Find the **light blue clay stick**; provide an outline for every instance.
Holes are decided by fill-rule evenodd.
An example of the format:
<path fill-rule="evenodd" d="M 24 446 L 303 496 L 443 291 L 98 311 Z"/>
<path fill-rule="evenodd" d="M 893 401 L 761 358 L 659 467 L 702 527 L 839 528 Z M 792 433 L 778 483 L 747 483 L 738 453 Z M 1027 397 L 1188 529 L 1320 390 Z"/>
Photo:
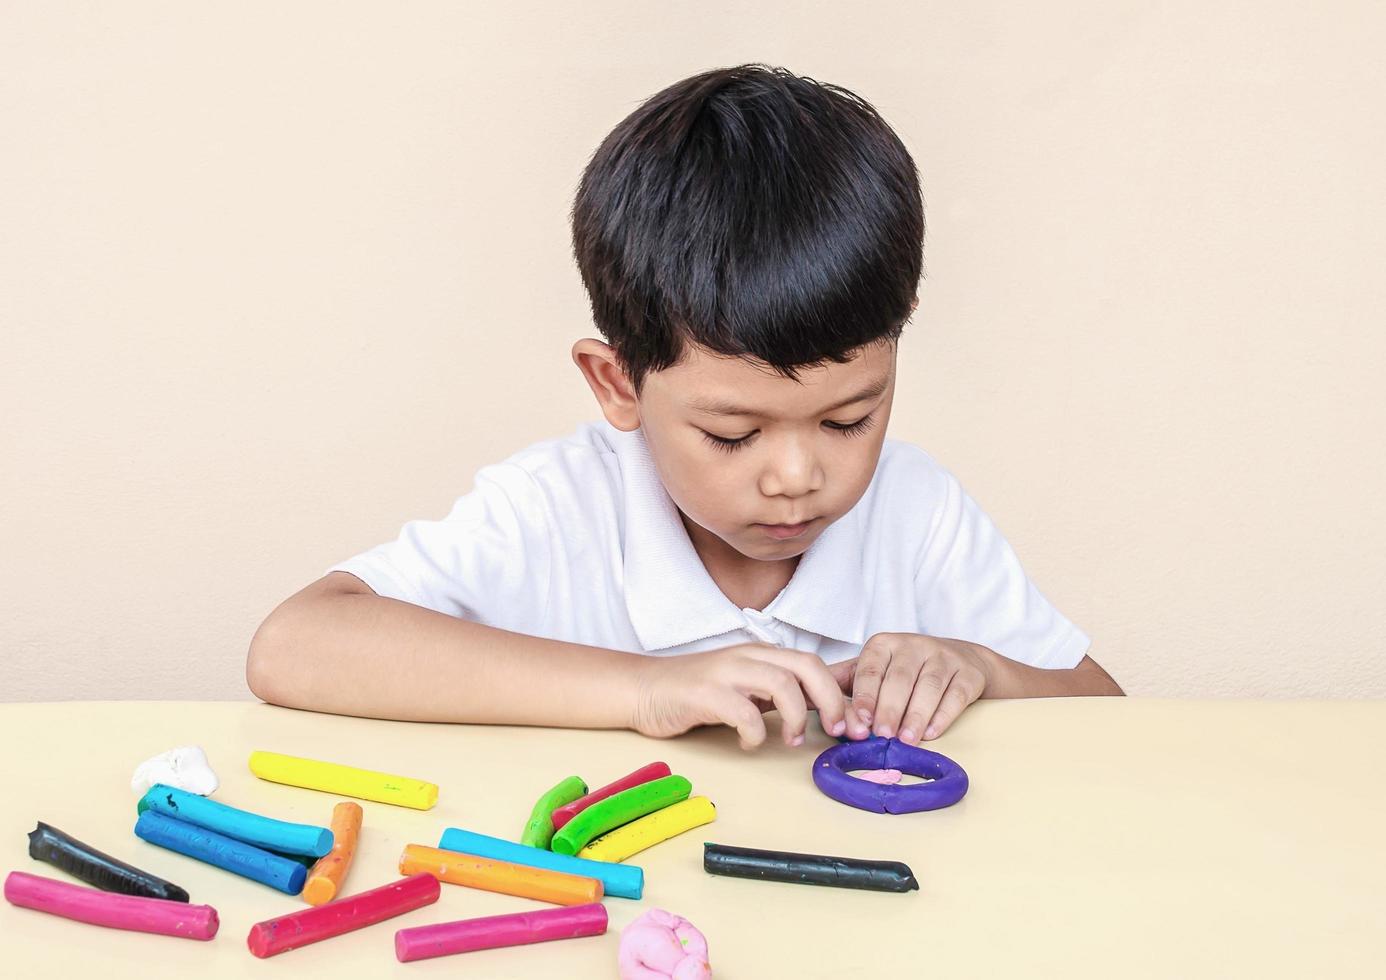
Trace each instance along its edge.
<path fill-rule="evenodd" d="M 162 784 L 156 784 L 148 790 L 138 803 L 137 810 L 141 814 L 148 810 L 214 831 L 220 834 L 269 851 L 319 858 L 329 853 L 333 845 L 333 835 L 328 828 L 280 821 L 245 811 Z"/>

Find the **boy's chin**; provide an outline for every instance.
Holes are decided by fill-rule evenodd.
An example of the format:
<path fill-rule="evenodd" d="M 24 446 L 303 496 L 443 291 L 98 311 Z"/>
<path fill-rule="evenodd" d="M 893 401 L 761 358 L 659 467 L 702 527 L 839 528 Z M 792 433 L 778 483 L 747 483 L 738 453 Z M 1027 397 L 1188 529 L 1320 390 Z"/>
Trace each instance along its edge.
<path fill-rule="evenodd" d="M 806 535 L 800 538 L 777 540 L 752 527 L 747 529 L 738 543 L 729 542 L 741 554 L 750 559 L 764 561 L 780 561 L 801 556 L 816 538 L 817 534 Z"/>

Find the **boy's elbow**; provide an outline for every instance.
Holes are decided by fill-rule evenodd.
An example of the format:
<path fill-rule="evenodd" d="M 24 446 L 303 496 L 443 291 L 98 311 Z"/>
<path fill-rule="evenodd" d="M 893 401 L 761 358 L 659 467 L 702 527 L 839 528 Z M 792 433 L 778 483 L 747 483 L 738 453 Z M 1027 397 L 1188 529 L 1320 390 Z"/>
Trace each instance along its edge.
<path fill-rule="evenodd" d="M 284 679 L 285 660 L 282 654 L 284 647 L 283 624 L 276 621 L 276 616 L 272 613 L 258 628 L 251 641 L 246 660 L 246 682 L 251 692 L 260 700 L 275 704 L 286 704 Z"/>
<path fill-rule="evenodd" d="M 1110 675 L 1090 656 L 1086 656 L 1073 670 L 1082 676 L 1087 694 L 1095 696 L 1125 696 L 1125 692 Z"/>

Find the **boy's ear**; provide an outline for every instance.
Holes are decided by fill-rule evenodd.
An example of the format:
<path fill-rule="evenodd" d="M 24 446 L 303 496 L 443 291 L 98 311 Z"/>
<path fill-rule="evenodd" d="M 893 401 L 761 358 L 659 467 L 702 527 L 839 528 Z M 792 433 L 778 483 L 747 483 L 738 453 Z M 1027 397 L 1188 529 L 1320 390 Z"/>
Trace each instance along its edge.
<path fill-rule="evenodd" d="M 641 426 L 638 405 L 633 385 L 621 364 L 613 348 L 599 340 L 588 338 L 576 341 L 572 349 L 572 356 L 597 399 L 603 415 L 612 426 L 623 431 L 633 431 Z"/>

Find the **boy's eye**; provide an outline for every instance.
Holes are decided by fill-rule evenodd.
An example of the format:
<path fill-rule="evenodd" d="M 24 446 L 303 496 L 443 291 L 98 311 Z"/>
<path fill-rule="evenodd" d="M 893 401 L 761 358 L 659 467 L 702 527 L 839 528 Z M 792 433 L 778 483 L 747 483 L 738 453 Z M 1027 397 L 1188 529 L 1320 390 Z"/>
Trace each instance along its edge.
<path fill-rule="evenodd" d="M 715 435 L 704 430 L 700 430 L 708 441 L 716 448 L 723 451 L 730 452 L 734 451 L 748 441 L 755 433 L 751 433 L 745 436 L 733 439 L 721 437 Z"/>
<path fill-rule="evenodd" d="M 822 424 L 835 431 L 847 436 L 859 435 L 870 429 L 874 422 L 874 417 L 870 414 L 852 423 L 839 423 L 826 421 Z M 739 438 L 730 438 L 717 436 L 704 430 L 700 430 L 708 441 L 717 449 L 727 452 L 732 452 L 744 445 L 754 437 L 757 430 Z"/>
<path fill-rule="evenodd" d="M 870 429 L 874 423 L 874 416 L 870 414 L 852 423 L 846 423 L 824 422 L 825 425 L 845 435 L 858 435 Z"/>

